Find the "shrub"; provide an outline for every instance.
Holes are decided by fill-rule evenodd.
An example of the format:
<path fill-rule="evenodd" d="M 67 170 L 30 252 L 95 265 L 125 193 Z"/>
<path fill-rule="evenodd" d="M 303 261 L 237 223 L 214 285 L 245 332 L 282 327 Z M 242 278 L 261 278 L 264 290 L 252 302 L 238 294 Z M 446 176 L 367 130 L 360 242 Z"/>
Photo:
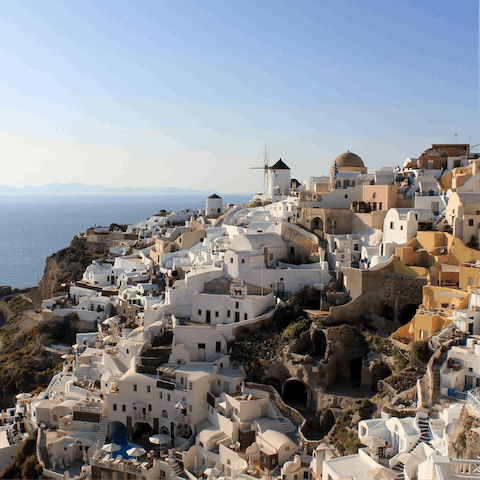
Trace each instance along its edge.
<path fill-rule="evenodd" d="M 415 342 L 412 344 L 411 353 L 414 362 L 421 362 L 422 364 L 426 364 L 431 356 L 431 352 L 428 345 L 428 341 L 421 340 Z"/>
<path fill-rule="evenodd" d="M 457 441 L 460 446 L 462 446 L 463 449 L 466 449 L 466 435 L 465 431 L 462 431 L 458 437 Z"/>

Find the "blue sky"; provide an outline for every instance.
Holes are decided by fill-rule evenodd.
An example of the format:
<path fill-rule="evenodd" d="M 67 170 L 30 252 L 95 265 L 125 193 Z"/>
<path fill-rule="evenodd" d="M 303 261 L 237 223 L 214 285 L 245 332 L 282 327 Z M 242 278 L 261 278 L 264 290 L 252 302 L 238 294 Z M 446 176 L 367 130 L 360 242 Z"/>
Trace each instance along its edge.
<path fill-rule="evenodd" d="M 68 2 L 47 0 L 23 2 L 4 0 L 0 14 L 0 96 L 0 139 L 4 166 L 1 184 L 17 186 L 62 182 L 79 182 L 109 186 L 168 186 L 236 192 L 258 192 L 262 187 L 262 175 L 249 167 L 262 165 L 258 155 L 266 142 L 273 162 L 282 157 L 298 180 L 326 174 L 336 155 L 348 150 L 360 155 L 370 170 L 403 163 L 405 158 L 418 156 L 433 143 L 453 143 L 456 132 L 460 143 L 478 143 L 478 1 L 468 0 L 456 5 L 443 0 L 423 2 L 373 0 L 224 2 L 216 1 Z"/>

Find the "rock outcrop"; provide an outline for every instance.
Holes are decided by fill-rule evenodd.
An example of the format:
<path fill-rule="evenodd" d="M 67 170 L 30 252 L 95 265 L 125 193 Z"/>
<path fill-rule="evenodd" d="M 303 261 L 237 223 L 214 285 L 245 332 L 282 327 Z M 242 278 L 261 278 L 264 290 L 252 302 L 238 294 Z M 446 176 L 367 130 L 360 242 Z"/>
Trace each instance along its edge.
<path fill-rule="evenodd" d="M 64 293 L 68 290 L 61 285 L 80 280 L 86 268 L 93 259 L 102 257 L 106 253 L 105 248 L 105 244 L 89 242 L 84 238 L 76 236 L 68 247 L 60 250 L 47 258 L 44 274 L 37 288 L 31 291 L 30 295 L 37 308 L 41 305 L 42 300 L 53 297 L 57 293 Z"/>

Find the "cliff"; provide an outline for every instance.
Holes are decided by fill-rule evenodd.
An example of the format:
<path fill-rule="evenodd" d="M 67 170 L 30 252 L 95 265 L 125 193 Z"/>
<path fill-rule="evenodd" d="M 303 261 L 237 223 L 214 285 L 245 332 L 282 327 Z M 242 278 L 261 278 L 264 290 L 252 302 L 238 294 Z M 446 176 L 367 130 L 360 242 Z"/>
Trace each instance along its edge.
<path fill-rule="evenodd" d="M 81 279 L 86 268 L 94 259 L 103 257 L 106 252 L 106 248 L 105 244 L 101 243 L 88 242 L 85 238 L 79 237 L 75 237 L 69 246 L 55 253 L 47 258 L 44 274 L 37 288 L 31 290 L 29 295 L 37 308 L 40 307 L 42 300 L 50 298 L 54 296 L 58 293 L 67 293 L 67 288 L 61 286 L 69 282 L 74 282 Z"/>

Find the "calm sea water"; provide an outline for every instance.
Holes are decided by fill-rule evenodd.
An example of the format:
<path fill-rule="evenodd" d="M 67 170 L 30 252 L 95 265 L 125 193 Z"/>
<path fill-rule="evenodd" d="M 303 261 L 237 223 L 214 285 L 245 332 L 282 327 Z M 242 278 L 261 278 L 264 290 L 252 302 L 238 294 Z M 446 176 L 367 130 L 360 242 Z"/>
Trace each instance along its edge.
<path fill-rule="evenodd" d="M 43 274 L 47 257 L 59 250 L 68 246 L 75 235 L 95 225 L 107 226 L 112 223 L 125 224 L 137 223 L 157 213 L 162 209 L 175 211 L 186 208 L 200 209 L 204 204 L 206 196 L 116 196 L 112 195 L 96 196 L 72 195 L 24 195 L 14 196 L 2 195 L 0 199 L 0 285 L 10 285 L 15 288 L 23 288 L 37 285 Z M 248 195 L 222 195 L 224 203 L 244 203 L 252 198 Z"/>

